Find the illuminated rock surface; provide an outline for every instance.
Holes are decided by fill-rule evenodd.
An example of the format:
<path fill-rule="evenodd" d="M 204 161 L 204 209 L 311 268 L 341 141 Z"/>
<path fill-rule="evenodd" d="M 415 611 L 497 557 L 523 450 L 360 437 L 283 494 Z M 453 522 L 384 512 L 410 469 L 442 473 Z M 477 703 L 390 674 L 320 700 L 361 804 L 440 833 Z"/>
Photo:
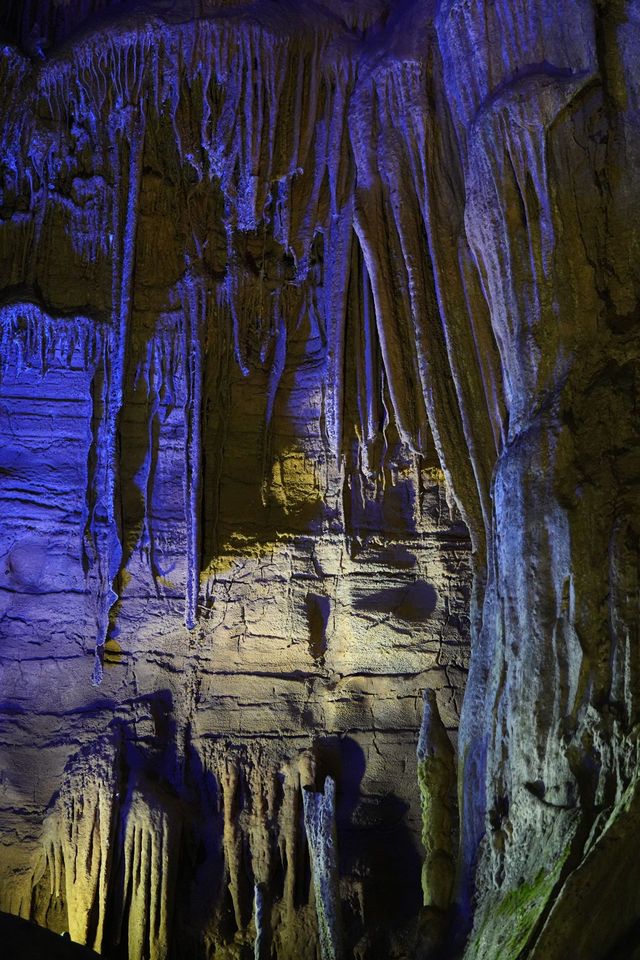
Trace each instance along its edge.
<path fill-rule="evenodd" d="M 637 813 L 639 488 L 640 4 L 501 0 L 270 2 L 28 2 L 3 7 L 0 235 L 0 624 L 1 646 L 0 906 L 116 958 L 419 958 L 444 950 L 474 960 L 631 957 L 640 915 Z"/>

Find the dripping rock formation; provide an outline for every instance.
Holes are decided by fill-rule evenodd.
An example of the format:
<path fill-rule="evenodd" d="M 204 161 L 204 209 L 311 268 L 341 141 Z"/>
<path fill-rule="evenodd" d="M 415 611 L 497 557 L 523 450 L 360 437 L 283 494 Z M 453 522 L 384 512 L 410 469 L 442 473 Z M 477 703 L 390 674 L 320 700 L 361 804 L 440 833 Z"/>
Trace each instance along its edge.
<path fill-rule="evenodd" d="M 16 956 L 101 956 L 115 960 L 634 960 L 640 949 L 640 1 L 625 0 L 4 0 L 0 18 L 0 926 Z"/>

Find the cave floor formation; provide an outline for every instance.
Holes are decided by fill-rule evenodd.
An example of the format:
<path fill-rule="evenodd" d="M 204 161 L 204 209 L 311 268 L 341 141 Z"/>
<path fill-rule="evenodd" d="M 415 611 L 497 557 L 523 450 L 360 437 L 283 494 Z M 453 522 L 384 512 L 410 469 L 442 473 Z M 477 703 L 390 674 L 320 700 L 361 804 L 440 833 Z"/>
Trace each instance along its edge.
<path fill-rule="evenodd" d="M 99 955 L 116 960 L 635 960 L 640 959 L 640 660 L 640 1 L 619 0 L 6 0 L 0 16 L 0 910 L 16 958 L 31 935 L 34 959 L 55 933 L 60 956 Z"/>

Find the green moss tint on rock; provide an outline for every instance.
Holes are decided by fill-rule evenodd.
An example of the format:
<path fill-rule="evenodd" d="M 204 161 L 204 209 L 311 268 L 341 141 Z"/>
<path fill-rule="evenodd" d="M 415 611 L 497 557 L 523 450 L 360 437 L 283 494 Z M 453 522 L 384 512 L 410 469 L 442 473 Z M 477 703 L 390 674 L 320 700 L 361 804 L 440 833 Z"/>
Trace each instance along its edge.
<path fill-rule="evenodd" d="M 547 905 L 558 882 L 569 852 L 569 847 L 558 860 L 551 871 L 541 870 L 533 880 L 507 892 L 496 902 L 487 904 L 486 910 L 476 924 L 476 931 L 465 953 L 465 960 L 516 960 L 527 945 L 534 930 Z"/>

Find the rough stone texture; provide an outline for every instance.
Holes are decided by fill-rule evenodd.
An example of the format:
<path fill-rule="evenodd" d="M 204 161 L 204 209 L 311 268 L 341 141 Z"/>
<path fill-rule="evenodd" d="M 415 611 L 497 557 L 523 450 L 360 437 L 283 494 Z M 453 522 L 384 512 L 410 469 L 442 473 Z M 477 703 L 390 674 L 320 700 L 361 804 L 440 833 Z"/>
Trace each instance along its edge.
<path fill-rule="evenodd" d="M 455 852 L 457 827 L 457 786 L 454 751 L 445 727 L 439 715 L 436 693 L 429 689 L 425 694 L 422 722 L 417 748 L 418 768 L 418 780 L 420 788 L 423 825 L 422 838 L 425 854 L 422 876 L 424 905 L 439 911 L 447 911 L 451 903 L 456 860 Z"/>
<path fill-rule="evenodd" d="M 318 922 L 319 943 L 322 960 L 342 960 L 344 955 L 339 886 L 339 852 L 337 846 L 337 837 L 335 807 L 335 782 L 327 776 L 322 792 L 307 788 L 303 788 L 304 824 L 309 847 L 311 871 Z"/>
<path fill-rule="evenodd" d="M 343 918 L 330 937 L 361 958 L 410 953 L 420 910 L 421 822 L 415 755 L 424 687 L 434 688 L 454 742 L 468 663 L 469 542 L 451 498 L 423 415 L 418 446 L 396 412 L 366 266 L 352 226 L 354 168 L 348 154 L 347 112 L 355 75 L 349 31 L 335 18 L 270 7 L 196 19 L 177 4 L 90 23 L 64 47 L 77 5 L 63 5 L 38 20 L 25 4 L 20 32 L 46 31 L 42 66 L 7 46 L 4 56 L 6 156 L 0 234 L 3 560 L 0 599 L 2 618 L 2 905 L 106 953 L 130 958 L 267 955 L 303 960 L 329 948 L 320 919 L 331 909 Z M 333 779 L 341 904 L 322 905 L 322 852 L 305 828 L 302 801 Z"/>
<path fill-rule="evenodd" d="M 590 874 L 590 851 L 637 774 L 638 498 L 638 334 L 639 8 L 636 3 L 572 4 L 570 16 L 564 4 L 447 5 L 440 10 L 438 29 L 464 169 L 466 200 L 464 226 L 478 270 L 500 356 L 508 425 L 492 475 L 486 587 L 474 637 L 474 650 L 462 724 L 465 854 L 469 864 L 484 831 L 475 886 L 481 893 L 468 957 L 495 957 L 505 934 L 516 939 L 511 953 L 545 958 L 567 950 L 585 957 L 604 957 L 634 931 L 638 906 L 621 875 L 611 881 L 621 899 L 600 933 L 578 950 L 558 922 L 563 897 L 571 898 L 580 934 L 598 910 L 598 883 L 576 900 L 570 871 Z M 476 70 L 463 54 L 464 38 L 483 54 L 484 70 Z M 612 865 L 622 853 L 613 832 L 606 841 Z"/>
<path fill-rule="evenodd" d="M 638 943 L 637 844 L 640 440 L 637 421 L 640 260 L 640 5 L 637 0 L 270 3 L 31 3 L 8 3 L 0 21 L 14 39 L 2 56 L 4 172 L 0 235 L 4 547 L 3 609 L 4 905 L 60 930 L 70 906 L 32 873 L 43 841 L 43 817 L 68 760 L 113 728 L 123 745 L 113 778 L 130 804 L 144 781 L 145 825 L 175 800 L 182 838 L 178 869 L 196 881 L 174 904 L 172 948 L 229 955 L 252 948 L 255 883 L 273 888 L 262 906 L 277 957 L 312 957 L 318 946 L 305 860 L 301 791 L 334 777 L 345 943 L 355 957 L 418 956 L 432 949 L 418 918 L 420 816 L 415 760 L 421 689 L 435 689 L 444 727 L 453 732 L 466 672 L 467 548 L 463 527 L 444 499 L 455 499 L 473 548 L 472 655 L 459 732 L 460 841 L 450 947 L 475 960 L 632 957 Z M 127 915 L 126 878 L 115 868 L 110 934 Z"/>

